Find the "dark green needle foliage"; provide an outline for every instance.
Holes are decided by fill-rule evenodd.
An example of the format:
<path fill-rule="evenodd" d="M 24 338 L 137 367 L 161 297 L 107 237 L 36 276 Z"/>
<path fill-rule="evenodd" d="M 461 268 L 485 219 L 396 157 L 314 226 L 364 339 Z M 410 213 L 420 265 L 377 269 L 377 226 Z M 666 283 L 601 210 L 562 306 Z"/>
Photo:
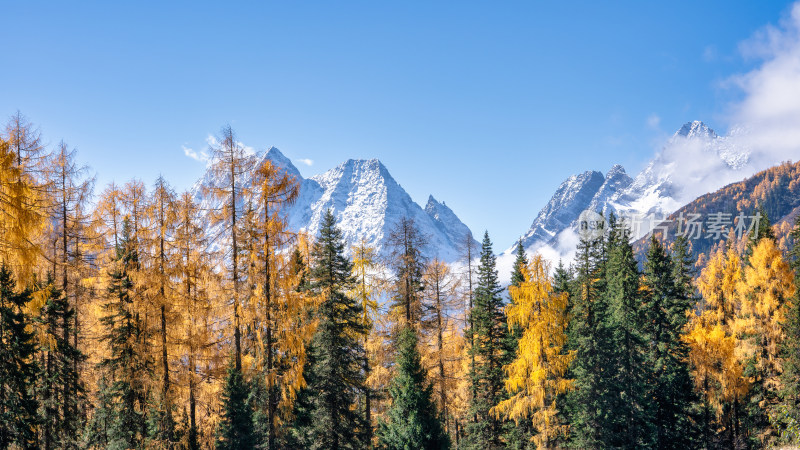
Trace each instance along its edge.
<path fill-rule="evenodd" d="M 33 359 L 36 348 L 33 334 L 28 328 L 31 323 L 30 317 L 25 313 L 24 306 L 30 299 L 30 290 L 18 290 L 12 274 L 4 264 L 0 269 L 0 448 L 37 448 L 36 441 L 35 428 L 39 420 L 37 414 L 38 405 L 32 388 L 36 379 L 37 367 Z"/>
<path fill-rule="evenodd" d="M 492 249 L 492 243 L 487 232 L 484 236 L 481 250 L 474 304 L 471 314 L 471 327 L 465 331 L 467 341 L 475 343 L 469 350 L 470 356 L 474 356 L 475 364 L 470 370 L 468 376 L 474 395 L 470 400 L 468 408 L 469 420 L 466 427 L 466 434 L 463 444 L 466 449 L 496 449 L 505 448 L 503 424 L 490 410 L 505 398 L 504 382 L 505 376 L 504 366 L 510 354 L 508 347 L 508 328 L 501 294 L 503 290 L 499 283 L 496 267 L 496 258 Z"/>
<path fill-rule="evenodd" d="M 248 399 L 250 390 L 240 371 L 232 360 L 228 367 L 224 388 L 222 394 L 222 414 L 217 434 L 216 449 L 221 450 L 249 450 L 255 448 L 255 438 L 253 424 L 253 414 Z"/>
<path fill-rule="evenodd" d="M 404 327 L 397 337 L 397 349 L 396 373 L 389 391 L 391 398 L 391 405 L 388 412 L 388 423 L 380 423 L 378 431 L 379 447 L 390 450 L 421 449 L 449 449 L 449 439 L 440 422 L 432 396 L 432 389 L 426 380 L 426 372 L 422 366 L 417 348 L 417 337 L 412 328 Z"/>
<path fill-rule="evenodd" d="M 313 249 L 313 263 L 309 276 L 309 289 L 323 298 L 318 310 L 319 325 L 311 344 L 310 355 L 311 366 L 308 376 L 308 391 L 314 394 L 310 404 L 310 428 L 309 433 L 312 449 L 358 449 L 367 446 L 363 440 L 366 424 L 355 406 L 357 393 L 363 392 L 365 380 L 363 371 L 365 352 L 359 338 L 366 331 L 360 318 L 361 309 L 357 302 L 347 294 L 354 282 L 351 273 L 351 262 L 344 256 L 345 244 L 332 212 L 327 210 L 318 237 Z"/>

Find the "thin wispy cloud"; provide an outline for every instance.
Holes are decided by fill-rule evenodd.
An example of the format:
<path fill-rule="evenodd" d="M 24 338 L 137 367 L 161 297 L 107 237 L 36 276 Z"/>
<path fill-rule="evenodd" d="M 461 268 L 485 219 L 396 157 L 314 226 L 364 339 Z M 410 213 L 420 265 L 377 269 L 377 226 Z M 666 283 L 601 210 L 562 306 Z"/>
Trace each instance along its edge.
<path fill-rule="evenodd" d="M 219 140 L 212 134 L 208 134 L 205 140 L 209 147 L 210 148 L 214 148 L 219 146 L 220 144 Z M 256 150 L 252 147 L 247 145 L 240 141 L 236 141 L 236 145 L 240 147 L 244 150 L 245 154 L 252 155 L 256 155 Z"/>
<path fill-rule="evenodd" d="M 661 117 L 653 112 L 646 120 L 647 126 L 650 128 L 654 129 L 658 129 L 659 126 L 661 122 Z"/>
<path fill-rule="evenodd" d="M 753 164 L 759 168 L 785 160 L 800 160 L 800 74 L 800 2 L 796 2 L 778 26 L 767 26 L 739 46 L 744 57 L 761 59 L 761 65 L 753 71 L 733 77 L 729 80 L 746 94 L 742 101 L 733 108 L 731 116 L 734 124 L 732 130 L 740 143 L 752 150 Z"/>
<path fill-rule="evenodd" d="M 312 159 L 304 158 L 300 158 L 302 159 L 296 159 L 296 162 L 298 162 L 307 166 L 312 166 L 314 162 Z"/>
<path fill-rule="evenodd" d="M 743 58 L 756 62 L 756 67 L 749 72 L 732 76 L 722 82 L 722 87 L 739 90 L 742 99 L 731 105 L 726 115 L 728 131 L 716 129 L 721 136 L 712 142 L 704 139 L 671 139 L 661 149 L 657 158 L 663 167 L 670 167 L 671 181 L 680 191 L 676 197 L 682 205 L 705 193 L 714 191 L 729 183 L 739 181 L 746 177 L 785 161 L 800 159 L 800 56 L 800 2 L 796 2 L 778 25 L 766 26 L 738 46 Z M 745 155 L 732 168 L 722 159 L 739 154 Z M 653 123 L 649 117 L 648 125 Z"/>
<path fill-rule="evenodd" d="M 198 152 L 182 144 L 182 149 L 185 155 L 190 158 L 196 161 L 201 162 L 207 163 L 209 159 L 208 154 L 204 151 Z"/>

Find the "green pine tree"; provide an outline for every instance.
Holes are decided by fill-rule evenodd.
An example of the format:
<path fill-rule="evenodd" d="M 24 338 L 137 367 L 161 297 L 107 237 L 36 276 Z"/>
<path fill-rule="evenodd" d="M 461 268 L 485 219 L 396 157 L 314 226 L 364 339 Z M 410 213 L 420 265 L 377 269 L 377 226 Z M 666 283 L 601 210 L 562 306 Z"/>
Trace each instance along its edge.
<path fill-rule="evenodd" d="M 226 379 L 222 394 L 222 412 L 220 422 L 218 426 L 216 446 L 216 450 L 249 450 L 255 448 L 255 436 L 253 426 L 253 415 L 250 403 L 248 402 L 249 388 L 240 370 L 236 368 L 235 362 L 232 360 L 228 367 Z"/>
<path fill-rule="evenodd" d="M 84 448 L 109 448 L 109 430 L 111 429 L 115 419 L 115 412 L 111 390 L 105 374 L 101 374 L 101 378 L 99 379 L 94 407 L 95 408 L 91 418 L 87 424 L 83 439 Z"/>
<path fill-rule="evenodd" d="M 364 334 L 364 325 L 360 319 L 361 309 L 357 302 L 346 294 L 354 283 L 351 273 L 351 262 L 344 256 L 345 244 L 332 212 L 328 210 L 324 216 L 318 238 L 313 248 L 313 263 L 309 276 L 309 290 L 323 297 L 318 312 L 319 324 L 311 345 L 310 357 L 312 362 L 308 379 L 308 390 L 314 394 L 311 403 L 311 449 L 350 449 L 363 448 L 367 445 L 363 440 L 365 424 L 362 416 L 355 407 L 357 393 L 363 392 L 365 380 L 363 371 L 365 352 L 358 337 Z"/>
<path fill-rule="evenodd" d="M 40 350 L 41 360 L 38 393 L 40 404 L 41 430 L 40 445 L 46 450 L 54 448 L 69 449 L 78 447 L 78 431 L 81 427 L 79 415 L 71 412 L 71 408 L 64 404 L 62 395 L 66 386 L 79 386 L 78 392 L 73 393 L 80 398 L 83 394 L 78 381 L 77 363 L 85 358 L 67 337 L 73 335 L 74 313 L 67 299 L 60 290 L 55 287 L 51 275 L 46 283 L 39 288 L 48 295 L 40 316 L 47 343 Z M 76 396 L 69 398 L 76 400 Z"/>
<path fill-rule="evenodd" d="M 524 267 L 528 264 L 528 260 L 526 256 L 525 251 L 523 247 L 521 239 L 518 241 L 516 255 L 514 263 L 512 267 L 512 271 L 510 283 L 511 286 L 519 286 L 524 280 L 522 269 Z"/>
<path fill-rule="evenodd" d="M 605 297 L 605 238 L 590 239 L 582 238 L 579 243 L 575 263 L 575 280 L 571 283 L 570 306 L 570 319 L 567 338 L 567 350 L 574 350 L 576 355 L 570 367 L 570 375 L 574 380 L 575 389 L 568 394 L 565 400 L 570 433 L 568 445 L 575 448 L 602 448 L 607 416 L 612 414 L 609 392 L 609 359 L 610 345 L 606 321 L 608 310 Z"/>
<path fill-rule="evenodd" d="M 163 447 L 167 448 L 174 447 L 179 441 L 179 435 L 177 429 L 178 425 L 175 420 L 176 406 L 164 400 L 163 391 L 155 390 L 151 392 L 147 416 L 147 447 Z"/>
<path fill-rule="evenodd" d="M 688 321 L 687 313 L 691 307 L 689 303 L 692 298 L 679 282 L 684 283 L 683 278 L 675 278 L 685 270 L 682 264 L 685 256 L 685 240 L 681 239 L 679 246 L 679 267 L 671 260 L 662 244 L 652 235 L 644 266 L 644 316 L 643 331 L 648 345 L 645 368 L 649 378 L 648 402 L 651 409 L 652 426 L 650 436 L 652 445 L 660 449 L 686 449 L 694 447 L 697 427 L 693 415 L 697 400 L 693 394 L 693 386 L 688 363 L 688 346 L 682 339 L 682 332 Z"/>
<path fill-rule="evenodd" d="M 435 404 L 432 400 L 432 389 L 426 380 L 426 372 L 422 366 L 417 348 L 417 335 L 411 327 L 403 327 L 397 338 L 397 348 L 396 373 L 389 391 L 392 401 L 387 414 L 389 421 L 380 423 L 377 433 L 380 447 L 389 450 L 420 449 L 449 449 L 449 438 L 443 428 L 438 416 Z"/>
<path fill-rule="evenodd" d="M 630 240 L 630 231 L 622 221 L 610 230 L 608 245 L 608 260 L 606 272 L 608 312 L 607 316 L 611 353 L 609 371 L 610 377 L 609 392 L 610 406 L 603 425 L 604 431 L 603 442 L 605 446 L 617 448 L 639 448 L 650 443 L 649 439 L 653 434 L 651 423 L 651 403 L 646 397 L 645 359 L 646 339 L 642 331 L 642 324 L 644 319 L 640 289 L 640 275 Z"/>
<path fill-rule="evenodd" d="M 567 293 L 566 317 L 571 318 L 572 302 L 573 298 L 572 293 L 574 282 L 572 268 L 565 268 L 562 261 L 560 260 L 554 271 L 553 280 L 553 291 L 556 293 Z M 564 393 L 557 396 L 555 400 L 558 413 L 558 422 L 564 424 L 569 424 L 569 402 L 569 393 Z M 564 448 L 568 446 L 569 442 L 569 434 L 558 436 L 552 443 L 557 448 Z M 567 336 L 567 341 L 562 348 L 562 354 L 567 354 L 570 350 L 568 346 L 570 345 L 569 336 Z M 574 379 L 571 369 L 569 367 L 564 377 L 566 379 Z"/>
<path fill-rule="evenodd" d="M 759 241 L 764 238 L 776 239 L 769 216 L 766 209 L 763 204 L 759 205 L 755 215 L 757 217 L 754 230 L 744 238 L 749 240 L 745 251 L 742 264 L 747 265 L 754 250 Z"/>
<path fill-rule="evenodd" d="M 129 272 L 138 266 L 138 257 L 131 235 L 130 224 L 127 219 L 123 223 L 122 231 L 112 268 L 109 272 L 110 282 L 107 291 L 106 315 L 101 318 L 101 323 L 105 328 L 105 333 L 101 338 L 109 347 L 109 356 L 100 362 L 100 368 L 107 372 L 110 382 L 107 386 L 107 392 L 101 393 L 108 396 L 110 411 L 101 411 L 100 414 L 111 417 L 112 421 L 107 430 L 108 449 L 126 449 L 138 447 L 146 437 L 147 425 L 146 411 L 147 407 L 146 383 L 152 372 L 152 365 L 142 347 L 145 331 L 138 315 L 134 310 L 132 291 L 133 284 Z"/>
<path fill-rule="evenodd" d="M 474 344 L 469 350 L 470 355 L 475 357 L 475 365 L 470 370 L 468 375 L 474 395 L 469 402 L 469 419 L 463 444 L 466 449 L 495 449 L 504 448 L 503 435 L 503 424 L 490 410 L 500 402 L 505 396 L 504 384 L 505 374 L 503 367 L 509 354 L 507 347 L 508 341 L 508 329 L 496 266 L 496 258 L 492 250 L 491 241 L 487 231 L 483 238 L 474 304 L 471 314 L 471 327 L 466 330 L 466 340 Z"/>
<path fill-rule="evenodd" d="M 307 386 L 312 384 L 311 379 L 313 373 L 311 369 L 314 365 L 312 352 L 308 352 L 303 370 L 303 375 L 308 385 L 298 391 L 293 406 L 292 420 L 286 427 L 282 437 L 284 447 L 289 449 L 298 448 L 311 448 L 312 410 L 312 401 L 314 394 Z M 294 249 L 290 262 L 294 276 L 300 274 L 298 284 L 295 289 L 299 292 L 306 291 L 308 287 L 306 264 L 299 248 Z M 309 320 L 314 320 L 309 315 Z"/>
<path fill-rule="evenodd" d="M 4 264 L 0 268 L 0 448 L 38 448 L 35 431 L 39 421 L 37 413 L 38 405 L 32 387 L 36 381 L 37 367 L 34 358 L 36 348 L 33 332 L 28 330 L 33 320 L 25 313 L 24 306 L 32 297 L 29 289 L 18 290 L 12 274 Z"/>

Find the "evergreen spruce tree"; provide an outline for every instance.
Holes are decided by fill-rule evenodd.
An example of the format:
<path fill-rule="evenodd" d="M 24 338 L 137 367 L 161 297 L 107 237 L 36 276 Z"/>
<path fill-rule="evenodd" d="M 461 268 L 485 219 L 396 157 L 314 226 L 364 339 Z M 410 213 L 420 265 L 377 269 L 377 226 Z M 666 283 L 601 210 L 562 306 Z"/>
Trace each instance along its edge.
<path fill-rule="evenodd" d="M 528 260 L 526 256 L 525 251 L 523 247 L 521 239 L 518 242 L 515 260 L 512 267 L 512 272 L 510 282 L 510 286 L 519 286 L 524 280 L 524 276 L 522 270 L 528 263 Z"/>
<path fill-rule="evenodd" d="M 164 399 L 163 391 L 155 391 L 151 393 L 146 419 L 147 421 L 147 446 L 152 447 L 168 447 L 172 445 L 176 445 L 179 440 L 177 428 L 180 425 L 175 422 L 175 405 Z"/>
<path fill-rule="evenodd" d="M 324 216 L 318 238 L 313 248 L 313 264 L 309 275 L 309 290 L 322 297 L 318 312 L 319 324 L 311 345 L 310 357 L 312 362 L 308 379 L 308 389 L 313 395 L 311 402 L 311 449 L 360 449 L 367 445 L 363 440 L 365 424 L 362 416 L 355 406 L 357 392 L 363 392 L 365 383 L 363 370 L 365 353 L 359 338 L 365 331 L 361 315 L 362 311 L 357 302 L 346 294 L 352 287 L 354 282 L 351 273 L 351 263 L 344 255 L 345 246 L 341 231 L 336 225 L 333 214 L 329 209 Z"/>
<path fill-rule="evenodd" d="M 570 302 L 568 306 L 570 315 L 567 340 L 567 350 L 574 350 L 576 355 L 571 364 L 569 376 L 575 380 L 575 389 L 567 395 L 565 400 L 570 431 L 568 446 L 576 448 L 602 448 L 607 415 L 618 413 L 611 410 L 608 391 L 609 360 L 608 356 L 610 348 L 608 332 L 606 326 L 607 306 L 604 295 L 605 283 L 605 247 L 603 238 L 592 239 L 584 237 L 579 242 L 575 265 L 575 279 L 571 286 Z"/>
<path fill-rule="evenodd" d="M 110 387 L 105 375 L 101 373 L 101 377 L 98 382 L 94 412 L 86 427 L 83 439 L 84 448 L 109 448 L 109 433 L 115 418 L 114 406 Z"/>
<path fill-rule="evenodd" d="M 142 340 L 145 332 L 137 314 L 135 314 L 131 290 L 133 286 L 129 273 L 138 263 L 138 256 L 134 248 L 131 236 L 130 224 L 127 219 L 123 223 L 122 230 L 112 268 L 109 272 L 110 281 L 107 291 L 106 315 L 100 319 L 106 333 L 101 338 L 109 347 L 109 356 L 101 361 L 100 368 L 106 371 L 110 380 L 106 391 L 100 394 L 108 397 L 111 411 L 100 411 L 99 414 L 112 418 L 107 433 L 108 449 L 126 449 L 138 447 L 146 436 L 146 417 L 147 399 L 145 387 L 146 380 L 150 377 L 152 367 L 139 344 Z"/>
<path fill-rule="evenodd" d="M 41 349 L 41 361 L 38 392 L 37 393 L 40 403 L 41 430 L 40 445 L 45 450 L 56 448 L 63 449 L 78 448 L 78 431 L 81 427 L 79 415 L 67 412 L 63 401 L 62 394 L 65 386 L 79 386 L 78 381 L 77 363 L 84 359 L 82 354 L 67 337 L 73 335 L 74 312 L 64 294 L 54 286 L 52 276 L 49 276 L 47 283 L 40 287 L 40 292 L 47 296 L 40 318 L 46 338 L 42 340 L 47 343 Z M 82 396 L 83 392 L 79 389 L 73 395 Z"/>
<path fill-rule="evenodd" d="M 791 233 L 792 243 L 792 248 L 789 253 L 789 260 L 795 274 L 794 283 L 796 288 L 794 297 L 790 300 L 785 322 L 783 326 L 785 337 L 782 344 L 781 352 L 783 359 L 783 372 L 781 376 L 782 384 L 780 394 L 781 402 L 778 410 L 775 415 L 784 435 L 784 440 L 794 444 L 800 442 L 800 292 L 800 215 L 795 220 L 794 228 Z"/>
<path fill-rule="evenodd" d="M 18 290 L 14 279 L 9 269 L 3 264 L 0 268 L 0 448 L 33 448 L 37 447 L 35 430 L 39 420 L 37 415 L 38 403 L 34 395 L 33 388 L 37 373 L 37 368 L 34 358 L 36 348 L 33 334 L 29 329 L 32 321 L 25 311 L 24 306 L 30 299 L 31 294 L 28 289 Z"/>
<path fill-rule="evenodd" d="M 661 243 L 652 235 L 644 266 L 644 314 L 643 331 L 648 346 L 645 366 L 648 377 L 648 401 L 652 410 L 652 426 L 650 434 L 650 441 L 654 447 L 661 449 L 686 449 L 694 446 L 697 428 L 693 417 L 696 400 L 693 394 L 693 386 L 688 364 L 688 346 L 682 339 L 682 333 L 688 321 L 687 312 L 691 309 L 687 301 L 692 298 L 686 291 L 686 287 L 679 284 L 684 279 L 675 277 L 683 272 L 682 264 L 685 256 L 685 240 L 681 239 L 678 246 L 680 268 L 675 266 Z"/>
<path fill-rule="evenodd" d="M 492 250 L 491 241 L 487 231 L 483 238 L 474 304 L 471 314 L 471 327 L 466 330 L 466 340 L 474 343 L 469 350 L 470 355 L 475 357 L 475 364 L 470 370 L 468 376 L 474 395 L 470 400 L 468 408 L 469 421 L 466 427 L 464 446 L 471 449 L 495 449 L 504 448 L 502 423 L 489 410 L 498 404 L 506 395 L 504 388 L 505 371 L 503 367 L 509 355 L 507 347 L 508 341 L 508 330 L 496 267 L 496 258 Z"/>
<path fill-rule="evenodd" d="M 248 401 L 249 388 L 241 372 L 232 361 L 227 370 L 227 374 L 222 394 L 222 413 L 220 422 L 218 426 L 216 446 L 216 450 L 249 450 L 255 448 L 255 437 L 253 427 L 253 416 L 251 406 Z"/>
<path fill-rule="evenodd" d="M 397 371 L 389 391 L 392 401 L 388 413 L 388 423 L 380 422 L 378 431 L 379 447 L 392 450 L 417 449 L 449 449 L 449 439 L 439 420 L 435 404 L 432 399 L 432 389 L 426 380 L 426 372 L 422 366 L 417 348 L 417 335 L 411 327 L 403 327 L 397 338 L 397 356 L 396 365 Z"/>
<path fill-rule="evenodd" d="M 640 289 L 640 275 L 630 240 L 630 233 L 623 221 L 610 230 L 608 245 L 609 249 L 606 273 L 608 312 L 609 348 L 611 352 L 609 369 L 610 377 L 609 392 L 610 408 L 605 419 L 603 441 L 605 447 L 624 448 L 638 448 L 649 445 L 649 438 L 653 435 L 651 425 L 651 403 L 646 397 L 645 358 L 646 338 L 642 331 L 642 324 L 644 319 Z"/>
<path fill-rule="evenodd" d="M 567 293 L 567 303 L 565 313 L 568 321 L 567 332 L 569 332 L 569 324 L 572 316 L 573 284 L 574 283 L 572 269 L 564 267 L 563 262 L 560 260 L 554 271 L 553 278 L 553 293 Z M 571 391 L 566 393 L 558 395 L 555 400 L 558 413 L 557 419 L 559 423 L 565 424 L 569 424 L 569 405 L 568 401 Z M 555 439 L 554 446 L 561 448 L 567 447 L 569 442 L 569 433 Z M 570 336 L 567 334 L 567 340 L 562 348 L 562 354 L 567 354 L 570 350 Z M 574 363 L 574 357 L 564 376 L 567 379 L 574 379 L 571 368 Z"/>

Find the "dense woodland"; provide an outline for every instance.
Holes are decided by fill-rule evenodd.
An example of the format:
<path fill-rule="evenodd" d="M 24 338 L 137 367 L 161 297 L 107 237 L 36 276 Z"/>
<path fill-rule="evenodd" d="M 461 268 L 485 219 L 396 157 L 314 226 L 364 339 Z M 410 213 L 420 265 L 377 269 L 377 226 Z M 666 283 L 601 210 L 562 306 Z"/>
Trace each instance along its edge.
<path fill-rule="evenodd" d="M 410 219 L 397 222 L 383 253 L 363 243 L 346 244 L 330 210 L 317 237 L 287 229 L 282 212 L 299 195 L 296 182 L 266 160 L 257 164 L 226 126 L 213 146 L 209 181 L 192 192 L 175 192 L 163 178 L 148 186 L 136 180 L 95 190 L 92 179 L 65 142 L 46 148 L 37 129 L 18 113 L 7 122 L 0 148 L 0 448 L 318 449 L 753 448 L 800 441 L 800 273 L 800 221 L 783 252 L 766 220 L 747 240 L 716 246 L 698 272 L 689 240 L 679 239 L 665 247 L 657 235 L 649 239 L 642 264 L 637 261 L 627 224 L 611 216 L 607 234 L 580 243 L 576 259 L 552 267 L 539 256 L 518 252 L 508 289 L 500 285 L 489 233 L 478 248 L 464 235 L 464 260 L 452 265 L 426 255 L 436 254 Z M 203 208 L 200 197 L 215 199 L 216 208 Z"/>
<path fill-rule="evenodd" d="M 790 234 L 794 227 L 795 221 L 800 214 L 800 161 L 792 163 L 785 162 L 755 174 L 742 181 L 728 185 L 714 192 L 708 193 L 687 204 L 668 216 L 666 221 L 658 226 L 666 231 L 667 243 L 671 244 L 678 233 L 679 226 L 683 226 L 693 215 L 709 222 L 716 216 L 723 223 L 727 222 L 727 228 L 735 228 L 734 221 L 739 215 L 754 216 L 760 209 L 762 214 L 773 221 L 773 229 L 779 246 L 784 253 L 790 250 Z M 724 233 L 702 233 L 694 236 L 691 240 L 693 254 L 697 255 L 700 267 L 704 267 L 709 258 L 718 248 L 727 244 L 728 236 Z M 640 260 L 649 244 L 648 239 L 644 238 L 637 241 L 634 245 Z M 744 223 L 749 227 L 752 223 Z"/>

